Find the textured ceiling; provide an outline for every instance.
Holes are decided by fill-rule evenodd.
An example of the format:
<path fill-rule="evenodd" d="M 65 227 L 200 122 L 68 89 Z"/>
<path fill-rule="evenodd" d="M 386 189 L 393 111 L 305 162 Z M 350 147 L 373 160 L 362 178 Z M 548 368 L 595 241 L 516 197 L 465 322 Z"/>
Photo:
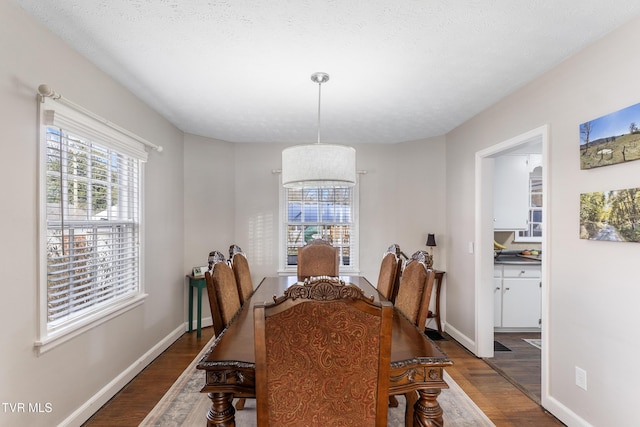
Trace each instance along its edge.
<path fill-rule="evenodd" d="M 331 81 L 322 85 L 321 142 L 334 143 L 394 143 L 442 135 L 619 26 L 640 14 L 640 0 L 468 0 L 446 1 L 424 0 L 262 0 L 13 0 L 53 32 L 185 132 L 233 142 L 309 143 L 318 139 L 318 85 L 309 80 L 313 71 L 329 72 Z"/>

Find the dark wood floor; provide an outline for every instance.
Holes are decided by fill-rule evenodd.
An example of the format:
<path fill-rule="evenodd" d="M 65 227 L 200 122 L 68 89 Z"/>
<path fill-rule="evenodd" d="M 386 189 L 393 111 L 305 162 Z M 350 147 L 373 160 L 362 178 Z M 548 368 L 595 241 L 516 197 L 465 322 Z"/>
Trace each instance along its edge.
<path fill-rule="evenodd" d="M 483 360 L 476 357 L 452 339 L 436 341 L 437 345 L 453 359 L 455 364 L 446 370 L 449 374 L 494 423 L 497 427 L 546 426 L 559 426 L 563 425 Z M 197 340 L 195 332 L 185 334 L 126 386 L 90 419 L 83 425 L 88 427 L 137 426 L 151 410 L 182 372 L 210 339 L 213 333 L 212 328 L 203 328 L 202 337 Z"/>
<path fill-rule="evenodd" d="M 485 361 L 504 376 L 531 398 L 539 404 L 541 401 L 541 350 L 523 340 L 526 339 L 540 339 L 541 333 L 495 333 L 494 339 L 508 348 L 511 351 L 498 351 L 494 352 L 494 357 Z"/>

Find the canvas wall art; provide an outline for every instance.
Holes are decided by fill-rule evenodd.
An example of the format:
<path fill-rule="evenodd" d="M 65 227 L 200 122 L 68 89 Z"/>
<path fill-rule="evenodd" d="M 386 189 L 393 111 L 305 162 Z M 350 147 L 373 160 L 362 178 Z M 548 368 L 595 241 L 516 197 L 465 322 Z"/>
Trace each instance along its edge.
<path fill-rule="evenodd" d="M 579 129 L 580 135 L 580 161 L 581 169 L 588 169 L 616 164 L 640 159 L 640 103 L 581 124 Z"/>
<path fill-rule="evenodd" d="M 633 188 L 629 189 L 587 193 L 580 194 L 580 238 L 591 240 L 619 241 L 640 242 L 640 188 Z"/>

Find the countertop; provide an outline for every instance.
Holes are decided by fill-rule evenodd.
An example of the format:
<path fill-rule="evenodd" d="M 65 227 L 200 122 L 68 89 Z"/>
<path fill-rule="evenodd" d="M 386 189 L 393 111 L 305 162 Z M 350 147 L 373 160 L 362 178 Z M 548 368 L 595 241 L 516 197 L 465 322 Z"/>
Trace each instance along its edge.
<path fill-rule="evenodd" d="M 541 265 L 541 256 L 539 255 L 536 256 L 532 255 L 522 255 L 520 251 L 508 250 L 504 250 L 502 251 L 497 251 L 497 255 L 494 259 L 494 264 L 513 265 Z"/>

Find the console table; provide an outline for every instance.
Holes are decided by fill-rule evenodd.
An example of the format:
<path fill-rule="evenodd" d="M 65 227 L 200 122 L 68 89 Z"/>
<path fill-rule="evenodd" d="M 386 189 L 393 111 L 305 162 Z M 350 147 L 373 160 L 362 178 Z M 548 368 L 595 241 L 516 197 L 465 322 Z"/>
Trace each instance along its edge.
<path fill-rule="evenodd" d="M 202 290 L 206 288 L 206 281 L 204 276 L 199 276 L 187 275 L 189 286 L 188 326 L 188 332 L 193 331 L 193 297 L 194 289 L 197 289 L 197 338 L 201 338 L 202 310 Z"/>
<path fill-rule="evenodd" d="M 440 295 L 443 277 L 445 273 L 444 271 L 436 270 L 434 268 L 435 278 L 435 283 L 436 287 L 435 292 L 435 313 L 430 310 L 428 312 L 427 318 L 436 318 L 437 329 L 439 333 L 442 333 L 441 318 L 440 313 Z"/>

